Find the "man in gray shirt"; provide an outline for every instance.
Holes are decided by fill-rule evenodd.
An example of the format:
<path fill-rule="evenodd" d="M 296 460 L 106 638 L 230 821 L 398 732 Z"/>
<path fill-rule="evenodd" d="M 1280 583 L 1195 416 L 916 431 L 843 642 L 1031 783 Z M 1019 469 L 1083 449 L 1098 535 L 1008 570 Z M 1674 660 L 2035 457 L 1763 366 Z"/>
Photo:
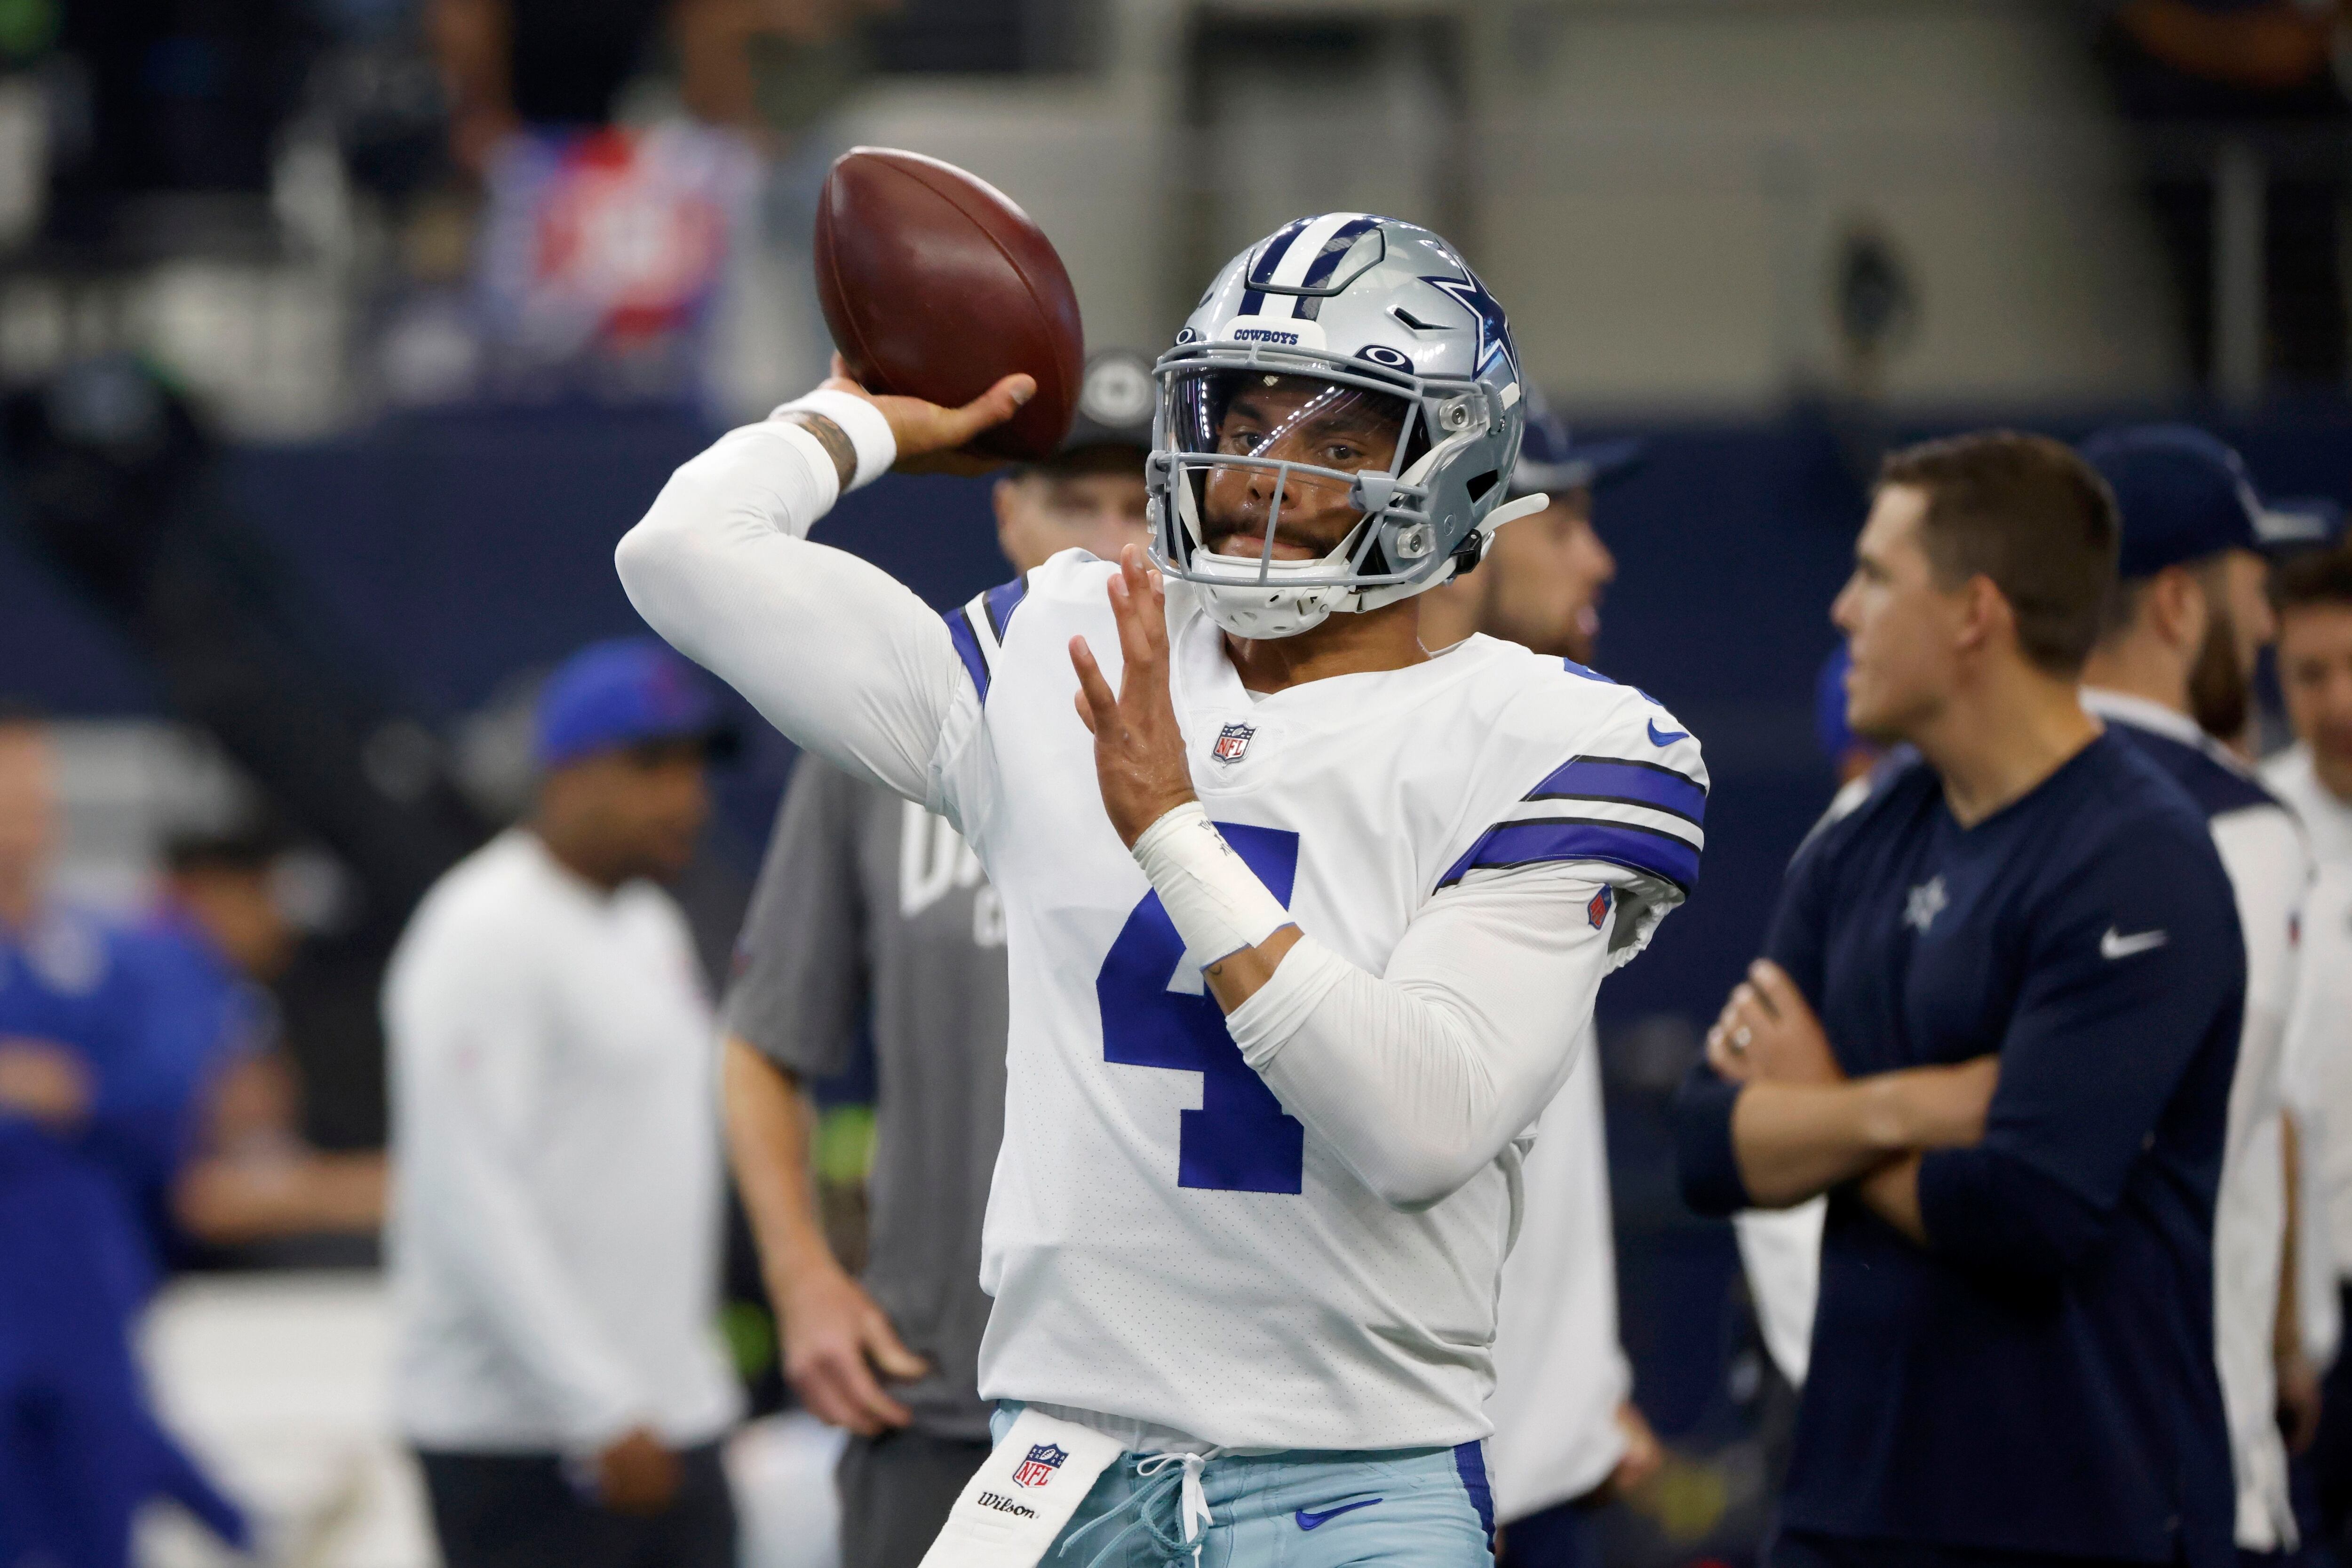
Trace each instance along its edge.
<path fill-rule="evenodd" d="M 916 1568 L 989 1446 L 988 1406 L 976 1393 L 976 1357 L 991 1303 L 978 1285 L 982 1218 L 1004 1119 L 1007 990 L 1003 912 L 973 853 L 944 819 L 805 755 L 786 794 L 740 943 L 739 973 L 726 1002 L 725 1088 L 729 1144 L 781 1325 L 786 1375 L 811 1413 L 852 1433 L 840 1467 L 844 1568 Z M 1147 538 L 1143 475 L 1152 400 L 1148 364 L 1138 356 L 1107 352 L 1088 365 L 1076 427 L 1056 457 L 999 480 L 993 495 L 1001 548 L 1020 572 L 1073 546 L 1107 559 Z M 808 1082 L 846 1066 L 862 1015 L 870 1017 L 879 1086 L 867 1262 L 861 1283 L 842 1268 L 824 1239 L 810 1167 Z"/>

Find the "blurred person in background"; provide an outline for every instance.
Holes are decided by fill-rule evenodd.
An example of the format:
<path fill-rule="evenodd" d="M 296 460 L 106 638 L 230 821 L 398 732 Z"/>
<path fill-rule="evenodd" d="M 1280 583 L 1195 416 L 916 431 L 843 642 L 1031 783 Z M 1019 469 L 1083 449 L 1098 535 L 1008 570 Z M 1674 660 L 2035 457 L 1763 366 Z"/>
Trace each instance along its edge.
<path fill-rule="evenodd" d="M 1533 649 L 1588 664 L 1594 655 L 1601 625 L 1601 608 L 1606 587 L 1616 576 L 1616 561 L 1593 525 L 1593 497 L 1602 487 L 1633 472 L 1642 455 L 1638 439 L 1579 443 L 1538 395 L 1531 397 L 1521 454 L 1511 481 L 1515 497 L 1549 494 L 1549 507 L 1496 532 L 1478 570 L 1424 596 L 1421 641 L 1431 650 L 1446 647 L 1476 632 Z"/>
<path fill-rule="evenodd" d="M 542 774 L 531 816 L 451 869 L 421 904 L 395 954 L 383 990 L 394 1102 L 394 1405 L 402 1431 L 419 1451 L 441 1553 L 451 1568 L 730 1568 L 737 1530 L 719 1445 L 737 1417 L 740 1396 L 716 1332 L 722 1200 L 713 1020 L 685 916 L 656 882 L 685 868 L 706 819 L 705 755 L 720 730 L 716 698 L 698 672 L 648 638 L 594 643 L 560 665 L 538 699 L 535 752 Z"/>
<path fill-rule="evenodd" d="M 2341 141 L 2352 116 L 2336 64 L 2347 17 L 2341 0 L 2123 0 L 2109 6 L 2100 49 L 2119 108 L 2147 141 L 2147 196 L 2173 275 L 2190 371 L 2200 384 L 2211 381 L 2215 359 L 2215 162 L 2228 140 L 2242 137 L 2266 165 L 2262 206 L 2267 370 L 2284 382 L 2341 387 L 2346 376 L 2347 332 L 2342 247 L 2342 206 L 2347 188 Z"/>
<path fill-rule="evenodd" d="M 862 16 L 887 6 L 872 0 L 426 0 L 426 21 L 450 101 L 450 151 L 461 167 L 479 172 L 500 141 L 523 127 L 588 128 L 608 124 L 624 90 L 664 43 L 674 57 L 678 97 L 688 111 L 707 123 L 747 129 L 774 118 L 773 60 L 808 56 L 836 67 L 851 63 L 833 49 Z"/>
<path fill-rule="evenodd" d="M 2352 1310 L 2352 551 L 2341 545 L 2291 559 L 2279 569 L 2274 590 L 2277 674 L 2296 742 L 2263 765 L 2263 778 L 2300 816 L 2316 868 L 2301 920 L 2301 975 L 2291 1032 L 2305 1048 L 2287 1065 L 2317 1146 L 2306 1198 L 2322 1223 L 2336 1296 L 2338 1329 Z M 2318 1437 L 2311 1455 L 2321 1545 L 2342 1553 L 2352 1540 L 2352 1359 L 2339 1352 L 2325 1383 Z"/>
<path fill-rule="evenodd" d="M 785 1373 L 814 1415 L 852 1434 L 838 1467 L 844 1568 L 916 1568 L 938 1534 L 956 1497 L 988 1454 L 991 1406 L 977 1394 L 977 1353 L 991 1305 L 979 1285 L 982 1222 L 1004 1121 L 1007 996 L 1003 914 L 976 857 L 944 819 L 804 753 L 782 803 L 740 945 L 739 972 L 726 1001 L 725 1101 L 734 1166 L 780 1320 Z M 1020 573 L 1073 547 L 1108 559 L 1148 538 L 1143 463 L 1150 447 L 1153 391 L 1147 361 L 1113 350 L 1089 363 L 1076 423 L 1057 456 L 997 480 L 992 496 L 1001 549 Z M 880 1087 L 867 1268 L 853 1280 L 828 1248 L 811 1174 L 812 1081 L 846 1066 L 862 1020 L 870 1020 Z"/>
<path fill-rule="evenodd" d="M 668 0 L 425 0 L 426 27 L 439 60 L 449 106 L 451 153 L 461 167 L 479 173 L 500 141 L 525 125 L 594 127 L 608 123 L 620 91 L 636 73 L 665 19 L 710 5 Z"/>
<path fill-rule="evenodd" d="M 1832 616 L 1852 647 L 1848 715 L 1855 731 L 1918 754 L 1885 770 L 1863 804 L 1813 835 L 1792 862 L 1765 947 L 1711 1030 L 1677 1106 L 1681 1184 L 1694 1209 L 1719 1214 L 1830 1196 L 1811 1354 L 1770 1562 L 1778 1568 L 2170 1562 L 2215 1568 L 2235 1560 L 2229 1432 L 2214 1362 L 2212 1218 L 2246 973 L 2233 897 L 2203 815 L 2171 777 L 2082 709 L 2076 687 L 2113 588 L 2119 524 L 2106 486 L 2078 455 L 2049 439 L 1994 432 L 1927 444 L 1889 456 Z"/>
<path fill-rule="evenodd" d="M 272 880 L 286 844 L 263 828 L 176 834 L 165 845 L 163 894 L 150 928 L 182 946 L 186 959 L 180 968 L 193 995 L 212 994 L 237 1038 L 208 1087 L 199 1149 L 177 1176 L 171 1207 L 178 1225 L 191 1239 L 215 1248 L 239 1248 L 292 1238 L 375 1235 L 383 1218 L 386 1162 L 379 1152 L 328 1153 L 312 1148 L 300 1134 L 300 1080 L 278 1034 L 277 1005 L 269 990 L 293 961 L 299 936 L 286 917 Z"/>
<path fill-rule="evenodd" d="M 2260 505 L 2239 455 L 2206 433 L 2182 425 L 2158 425 L 2105 432 L 2081 448 L 2116 496 L 2122 524 L 2117 587 L 2084 674 L 2083 706 L 2180 784 L 2201 809 L 2235 895 L 2247 974 L 2242 1029 L 2229 1095 L 2229 1121 L 2213 1219 L 2214 1339 L 2237 1487 L 2236 1540 L 2245 1561 L 2282 1561 L 2299 1545 L 2282 1433 L 2297 1448 L 2310 1442 L 2318 1416 L 2318 1381 L 2304 1354 L 2289 1222 L 2296 1185 L 2282 1078 L 2295 975 L 2294 930 L 2311 873 L 2309 856 L 2294 816 L 2218 738 L 2245 729 L 2258 653 L 2273 637 Z"/>
<path fill-rule="evenodd" d="M 1539 1124 L 1535 1147 L 1522 1166 L 1523 1208 L 1517 1239 L 1504 1267 L 1496 1343 L 1496 1387 L 1488 1401 L 1499 1563 L 1506 1568 L 1580 1568 L 1601 1562 L 1591 1520 L 1596 1509 L 1650 1480 L 1663 1463 L 1663 1448 L 1632 1396 L 1632 1369 L 1619 1340 L 1615 1260 L 1599 1051 L 1589 1040 Z M 1588 666 L 1596 658 L 1601 594 L 1617 569 L 1593 522 L 1595 495 L 1639 465 L 1637 441 L 1580 442 L 1535 398 L 1509 496 L 1549 495 L 1550 507 L 1499 529 L 1476 571 L 1426 596 L 1420 622 L 1423 643 L 1435 651 L 1479 632 Z"/>
<path fill-rule="evenodd" d="M 248 1544 L 246 1522 L 156 1423 L 131 1340 L 159 1272 L 150 1220 L 156 1196 L 167 1188 L 188 1136 L 200 1066 L 188 1059 L 194 1019 L 144 936 L 56 901 L 46 884 L 58 834 L 53 756 L 45 727 L 22 711 L 0 710 L 0 1568 L 120 1568 L 128 1562 L 133 1514 L 149 1497 L 171 1496 L 233 1545 Z"/>

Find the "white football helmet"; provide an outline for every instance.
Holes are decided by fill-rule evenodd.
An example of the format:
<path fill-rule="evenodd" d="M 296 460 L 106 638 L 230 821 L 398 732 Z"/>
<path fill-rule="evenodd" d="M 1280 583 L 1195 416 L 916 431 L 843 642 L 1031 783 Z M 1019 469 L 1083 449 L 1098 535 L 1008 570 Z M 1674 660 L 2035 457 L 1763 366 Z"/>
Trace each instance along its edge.
<path fill-rule="evenodd" d="M 1154 446 L 1147 469 L 1154 532 L 1151 559 L 1171 580 L 1192 584 L 1214 622 L 1236 636 L 1270 639 L 1305 632 L 1335 612 L 1365 612 L 1431 589 L 1475 566 L 1495 528 L 1544 506 L 1542 496 L 1505 503 L 1524 427 L 1524 390 L 1503 309 L 1472 271 L 1436 234 L 1393 219 L 1343 212 L 1295 220 L 1227 264 L 1158 364 Z M 1307 489 L 1344 495 L 1360 521 L 1319 559 L 1275 559 L 1284 497 Z M 1219 555 L 1206 547 L 1237 531 L 1264 538 L 1255 555 Z"/>

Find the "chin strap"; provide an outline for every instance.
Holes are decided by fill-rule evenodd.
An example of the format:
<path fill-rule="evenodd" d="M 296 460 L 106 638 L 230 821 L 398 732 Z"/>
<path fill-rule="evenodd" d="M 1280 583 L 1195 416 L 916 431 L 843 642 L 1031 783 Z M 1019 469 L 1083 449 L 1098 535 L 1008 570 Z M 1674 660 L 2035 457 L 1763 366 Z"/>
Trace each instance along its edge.
<path fill-rule="evenodd" d="M 1506 523 L 1541 512 L 1550 506 L 1551 496 L 1539 492 L 1498 507 L 1478 524 L 1476 531 L 1483 537 L 1489 538 Z"/>
<path fill-rule="evenodd" d="M 1483 561 L 1494 533 L 1508 522 L 1540 512 L 1550 505 L 1550 496 L 1539 492 L 1497 507 L 1455 547 L 1449 568 L 1433 587 L 1459 579 Z"/>

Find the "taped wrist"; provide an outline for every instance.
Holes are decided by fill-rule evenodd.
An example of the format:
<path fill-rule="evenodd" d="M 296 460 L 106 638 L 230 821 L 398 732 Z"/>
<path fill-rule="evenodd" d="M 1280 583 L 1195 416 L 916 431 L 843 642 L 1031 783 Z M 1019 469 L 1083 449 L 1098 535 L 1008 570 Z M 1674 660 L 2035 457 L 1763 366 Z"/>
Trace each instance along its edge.
<path fill-rule="evenodd" d="M 856 473 L 845 489 L 861 488 L 888 470 L 897 458 L 895 441 L 886 418 L 872 402 L 846 392 L 820 388 L 772 410 L 771 419 L 792 411 L 816 414 L 831 420 L 849 437 L 856 455 Z"/>
<path fill-rule="evenodd" d="M 1194 963 L 1203 967 L 1244 948 L 1255 947 L 1294 919 L 1223 838 L 1197 800 L 1172 809 L 1147 828 L 1131 851 L 1158 894 Z"/>

